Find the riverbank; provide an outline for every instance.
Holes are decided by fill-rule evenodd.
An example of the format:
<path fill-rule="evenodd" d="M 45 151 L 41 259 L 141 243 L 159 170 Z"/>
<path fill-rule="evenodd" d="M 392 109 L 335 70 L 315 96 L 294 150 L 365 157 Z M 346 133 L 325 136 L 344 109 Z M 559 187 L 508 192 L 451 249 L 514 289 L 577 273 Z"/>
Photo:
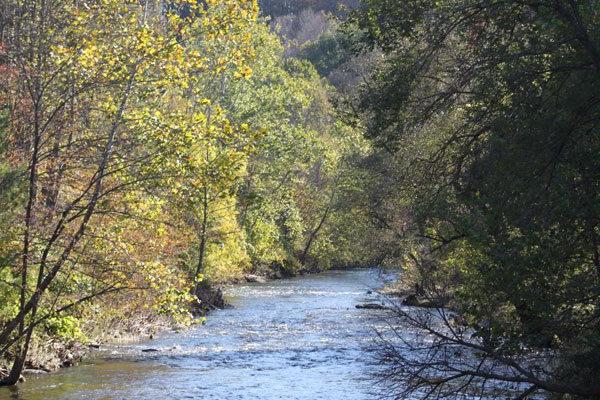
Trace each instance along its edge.
<path fill-rule="evenodd" d="M 26 381 L 27 377 L 58 371 L 63 368 L 68 368 L 76 366 L 88 357 L 90 353 L 107 346 L 136 344 L 144 341 L 151 340 L 158 335 L 170 331 L 179 332 L 188 328 L 179 324 L 170 318 L 147 311 L 141 312 L 126 319 L 107 321 L 91 321 L 85 329 L 86 341 L 76 340 L 66 340 L 59 337 L 46 336 L 36 339 L 33 344 L 20 382 Z M 204 318 L 212 311 L 229 307 L 223 292 L 224 286 L 241 285 L 249 283 L 266 283 L 270 281 L 286 279 L 323 272 L 322 269 L 312 267 L 294 271 L 282 268 L 258 269 L 246 274 L 240 279 L 233 279 L 216 284 L 206 282 L 200 285 L 198 293 L 199 304 L 190 304 L 190 311 L 194 317 L 192 325 L 204 322 Z M 11 364 L 9 360 L 0 361 L 0 379 L 7 375 Z"/>
<path fill-rule="evenodd" d="M 192 307 L 192 313 L 196 316 L 205 317 L 211 310 L 227 308 L 229 306 L 226 301 L 223 295 L 223 287 L 231 285 L 238 285 L 248 283 L 266 283 L 270 281 L 277 280 L 288 279 L 300 276 L 311 275 L 321 273 L 327 270 L 318 267 L 314 265 L 297 268 L 287 268 L 279 264 L 275 264 L 269 266 L 257 267 L 246 273 L 240 278 L 233 278 L 216 284 L 208 281 L 204 281 L 200 283 L 196 295 L 199 299 L 199 303 L 198 307 Z M 344 269 L 352 269 L 350 268 L 341 268 Z"/>
<path fill-rule="evenodd" d="M 404 271 L 400 273 L 399 278 L 387 283 L 379 292 L 381 295 L 399 300 L 403 306 L 426 308 L 452 308 L 452 299 L 448 292 L 443 290 L 425 290 L 420 283 L 421 281 L 413 274 Z"/>
<path fill-rule="evenodd" d="M 62 369 L 56 373 L 31 377 L 26 384 L 16 388 L 22 400 L 70 400 L 79 398 L 112 400 L 121 399 L 181 398 L 260 400 L 276 399 L 283 394 L 291 400 L 367 400 L 373 383 L 367 380 L 368 373 L 373 370 L 372 333 L 386 325 L 376 317 L 385 310 L 359 310 L 354 305 L 377 301 L 377 291 L 382 285 L 378 270 L 356 270 L 332 271 L 286 279 L 271 280 L 265 283 L 240 283 L 226 287 L 223 292 L 233 308 L 215 310 L 204 326 L 199 326 L 177 333 L 166 331 L 155 336 L 153 340 L 124 345 L 101 348 L 97 358 L 89 358 L 76 368 Z M 151 348 L 157 351 L 143 352 Z"/>
<path fill-rule="evenodd" d="M 29 376 L 55 372 L 63 368 L 75 367 L 93 351 L 107 345 L 130 344 L 150 339 L 162 332 L 175 329 L 182 329 L 172 319 L 149 312 L 141 312 L 125 320 L 107 320 L 90 322 L 85 334 L 85 340 L 72 340 L 45 334 L 33 338 L 31 346 L 20 381 L 25 381 Z M 0 360 L 0 379 L 7 375 L 11 364 L 10 360 Z"/>

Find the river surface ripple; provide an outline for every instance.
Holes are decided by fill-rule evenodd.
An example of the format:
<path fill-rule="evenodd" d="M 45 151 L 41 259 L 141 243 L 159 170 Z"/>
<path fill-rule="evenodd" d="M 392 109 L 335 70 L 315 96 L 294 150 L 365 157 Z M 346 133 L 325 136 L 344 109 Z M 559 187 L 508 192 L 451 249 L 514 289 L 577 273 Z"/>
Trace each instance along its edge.
<path fill-rule="evenodd" d="M 183 333 L 167 333 L 150 342 L 108 348 L 102 357 L 73 368 L 46 375 L 29 377 L 27 382 L 15 389 L 0 389 L 0 399 L 40 400 L 45 399 L 100 399 L 105 400 L 136 399 L 240 399 L 357 400 L 372 399 L 370 374 L 376 366 L 373 353 L 375 330 L 383 327 L 382 311 L 356 309 L 355 304 L 377 300 L 369 291 L 381 286 L 386 278 L 374 269 L 332 271 L 321 274 L 259 284 L 233 286 L 226 289 L 228 300 L 236 308 L 212 312 L 204 326 L 195 327 Z M 160 350 L 154 353 L 142 353 L 148 347 Z"/>

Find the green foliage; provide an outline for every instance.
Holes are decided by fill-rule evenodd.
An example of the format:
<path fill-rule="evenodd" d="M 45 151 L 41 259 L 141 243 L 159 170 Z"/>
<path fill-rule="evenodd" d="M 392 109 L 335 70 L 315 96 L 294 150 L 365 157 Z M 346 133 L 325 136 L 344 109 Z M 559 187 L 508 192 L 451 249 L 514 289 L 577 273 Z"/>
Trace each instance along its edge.
<path fill-rule="evenodd" d="M 176 323 L 191 324 L 190 306 L 201 279 L 215 284 L 240 279 L 250 268 L 283 270 L 292 273 L 307 266 L 330 267 L 366 260 L 365 252 L 359 252 L 361 229 L 370 223 L 351 199 L 364 177 L 351 165 L 371 150 L 358 131 L 342 122 L 330 102 L 337 94 L 308 60 L 288 57 L 279 38 L 259 16 L 256 0 L 171 1 L 166 8 L 159 2 L 102 1 L 89 3 L 32 1 L 24 3 L 8 0 L 3 6 L 2 38 L 5 42 L 0 47 L 0 299 L 0 355 L 15 354 L 25 360 L 31 336 L 50 334 L 63 340 L 84 340 L 97 321 L 124 324 L 141 314 L 149 319 L 166 316 Z M 337 51 L 337 38 L 330 44 L 325 37 L 316 52 Z M 319 65 L 323 72 L 335 65 Z"/>
<path fill-rule="evenodd" d="M 107 314 L 116 319 L 142 309 L 171 316 L 179 322 L 189 319 L 190 290 L 194 283 L 176 263 L 199 213 L 197 194 L 209 190 L 218 201 L 231 197 L 231 188 L 244 170 L 246 154 L 253 135 L 244 126 L 232 125 L 220 107 L 211 105 L 198 81 L 212 79 L 226 69 L 238 80 L 247 76 L 248 38 L 237 34 L 257 19 L 256 1 L 219 0 L 200 4 L 184 0 L 172 1 L 170 12 L 154 2 L 134 3 L 117 0 L 90 3 L 33 1 L 25 3 L 10 1 L 3 3 L 2 44 L 0 48 L 0 103 L 1 107 L 0 152 L 0 291 L 2 320 L 0 324 L 0 358 L 9 351 L 25 361 L 31 336 L 39 332 L 38 322 L 50 318 L 46 329 L 55 336 L 76 338 L 79 334 L 74 308 L 82 302 L 94 304 L 98 320 Z M 193 40 L 202 40 L 204 53 L 184 44 Z M 180 14 L 181 8 L 194 12 L 185 17 Z M 212 56 L 222 47 L 223 57 Z M 11 104 L 9 117 L 4 104 Z M 104 294 L 108 300 L 96 300 Z"/>
<path fill-rule="evenodd" d="M 338 190 L 339 177 L 351 169 L 344 160 L 368 147 L 361 139 L 359 134 L 341 123 L 331 106 L 329 96 L 336 91 L 326 84 L 310 62 L 284 57 L 284 48 L 275 34 L 264 24 L 258 23 L 250 29 L 255 56 L 248 65 L 253 74 L 244 80 L 236 80 L 226 76 L 218 83 L 217 97 L 211 100 L 220 104 L 235 122 L 248 124 L 251 130 L 265 132 L 255 143 L 237 194 L 239 206 L 239 220 L 245 232 L 246 247 L 255 268 L 274 266 L 299 267 L 307 242 L 317 228 L 316 241 L 310 245 L 309 254 L 312 261 L 323 267 L 331 265 L 336 255 L 332 249 L 340 242 L 353 242 L 335 227 L 343 221 L 330 219 L 334 206 L 330 193 Z M 319 219 L 327 213 L 325 224 L 319 228 Z M 342 198 L 336 195 L 335 201 Z"/>
<path fill-rule="evenodd" d="M 358 4 L 358 0 L 260 0 L 261 11 L 266 15 L 275 16 L 279 16 L 293 13 L 297 13 L 307 9 L 324 10 L 331 12 L 335 12 L 346 11 Z"/>
<path fill-rule="evenodd" d="M 47 319 L 45 323 L 45 327 L 48 333 L 67 341 L 76 341 L 85 343 L 88 340 L 81 329 L 79 320 L 72 316 L 58 316 Z"/>
<path fill-rule="evenodd" d="M 11 286 L 14 282 L 13 276 L 7 267 L 9 264 L 3 260 L 0 266 L 0 321 L 6 321 L 15 316 L 18 311 L 18 298 L 15 291 L 11 290 Z"/>
<path fill-rule="evenodd" d="M 23 199 L 22 170 L 9 159 L 9 111 L 8 105 L 3 107 L 0 102 L 0 231 L 0 324 L 12 318 L 18 311 L 18 298 L 13 286 L 16 282 L 11 270 L 13 263 L 17 260 L 19 255 L 16 243 L 18 232 L 15 220 L 17 215 L 16 210 L 21 204 Z"/>
<path fill-rule="evenodd" d="M 495 350 L 511 356 L 528 349 L 552 349 L 558 354 L 549 364 L 580 355 L 587 359 L 594 352 L 588 343 L 597 341 L 599 304 L 600 260 L 598 253 L 600 227 L 598 151 L 600 68 L 597 6 L 576 2 L 540 2 L 535 5 L 515 2 L 445 1 L 440 2 L 367 0 L 352 20 L 363 31 L 357 48 L 380 47 L 386 54 L 358 102 L 368 127 L 368 136 L 383 149 L 367 168 L 382 177 L 374 185 L 373 191 L 393 184 L 393 190 L 382 190 L 372 211 L 381 219 L 383 231 L 392 236 L 384 252 L 397 255 L 396 260 L 413 273 L 417 283 L 433 292 L 448 291 L 481 340 Z M 558 381 L 568 382 L 575 377 L 563 375 L 559 366 L 553 373 Z M 574 32 L 587 32 L 584 38 Z"/>
<path fill-rule="evenodd" d="M 22 190 L 23 171 L 21 170 L 20 166 L 16 161 L 9 158 L 9 140 L 11 140 L 9 133 L 9 122 L 10 110 L 8 106 L 3 106 L 0 102 L 0 198 L 0 226 L 8 226 L 8 221 L 14 213 L 13 209 L 23 199 Z"/>
<path fill-rule="evenodd" d="M 314 42 L 306 44 L 299 52 L 298 57 L 304 58 L 310 61 L 315 67 L 321 76 L 327 76 L 344 63 L 348 61 L 351 56 L 347 37 L 339 33 L 330 31 L 320 36 L 318 40 Z"/>

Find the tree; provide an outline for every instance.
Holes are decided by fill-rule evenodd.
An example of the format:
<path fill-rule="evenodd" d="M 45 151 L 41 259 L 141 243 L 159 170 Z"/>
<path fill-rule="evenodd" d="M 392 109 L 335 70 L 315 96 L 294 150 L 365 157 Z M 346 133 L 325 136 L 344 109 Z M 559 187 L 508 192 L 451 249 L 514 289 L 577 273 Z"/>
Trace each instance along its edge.
<path fill-rule="evenodd" d="M 293 13 L 297 13 L 307 9 L 322 10 L 333 12 L 343 12 L 358 5 L 358 1 L 354 0 L 297 0 L 293 1 L 289 0 L 261 0 L 260 2 L 261 10 L 265 15 L 274 16 L 274 17 Z"/>
<path fill-rule="evenodd" d="M 171 2 L 172 10 L 163 15 L 160 2 L 129 3 L 118 0 L 84 3 L 77 2 L 3 2 L 4 17 L 2 31 L 8 68 L 14 71 L 16 82 L 11 101 L 21 106 L 19 114 L 11 115 L 9 158 L 17 160 L 15 165 L 26 165 L 24 209 L 16 229 L 22 239 L 16 245 L 21 262 L 10 266 L 19 277 L 16 311 L 7 318 L 0 329 L 0 357 L 12 349 L 13 366 L 9 376 L 0 383 L 7 385 L 16 383 L 23 368 L 35 327 L 49 318 L 103 294 L 130 289 L 153 289 L 161 291 L 160 299 L 175 301 L 186 291 L 162 285 L 175 280 L 162 265 L 144 258 L 121 264 L 116 262 L 120 249 L 130 253 L 131 241 L 140 235 L 124 228 L 125 220 L 135 211 L 135 220 L 151 219 L 136 212 L 160 209 L 156 194 L 166 179 L 165 173 L 178 163 L 178 149 L 172 146 L 181 132 L 168 113 L 151 113 L 156 109 L 170 109 L 165 99 L 186 92 L 189 75 L 209 69 L 203 56 L 185 43 L 199 34 L 214 35 L 226 33 L 256 9 L 255 2 L 222 1 L 203 4 L 183 0 Z M 228 11 L 217 15 L 207 13 L 212 6 Z M 182 115 L 184 125 L 198 116 Z M 74 286 L 85 291 L 70 290 Z"/>
<path fill-rule="evenodd" d="M 524 383 L 522 398 L 539 391 L 590 398 L 599 395 L 593 377 L 598 375 L 598 217 L 598 134 L 598 38 L 597 3 L 580 2 L 494 2 L 464 1 L 399 3 L 382 0 L 367 0 L 354 18 L 362 30 L 359 47 L 382 49 L 387 56 L 374 75 L 357 107 L 363 109 L 369 137 L 382 149 L 382 157 L 393 163 L 383 168 L 397 187 L 378 202 L 387 207 L 379 209 L 383 227 L 397 237 L 402 246 L 397 252 L 408 270 L 416 276 L 414 283 L 431 297 L 452 298 L 451 305 L 458 311 L 477 341 L 458 340 L 454 335 L 460 324 L 452 322 L 439 329 L 432 319 L 415 318 L 401 311 L 401 319 L 438 339 L 430 352 L 416 352 L 421 358 L 410 360 L 396 351 L 396 374 L 412 379 L 408 391 L 423 396 L 448 396 L 481 389 L 488 381 Z M 438 357 L 451 346 L 461 347 L 477 357 L 485 372 L 473 365 L 442 364 Z M 542 371 L 521 358 L 537 351 Z M 487 361 L 508 369 L 489 370 Z M 398 398 L 408 394 L 404 390 L 397 391 Z"/>
<path fill-rule="evenodd" d="M 336 91 L 320 78 L 314 67 L 305 61 L 285 58 L 285 49 L 275 34 L 263 23 L 256 23 L 248 31 L 255 54 L 248 65 L 253 74 L 246 79 L 223 79 L 217 99 L 234 122 L 247 124 L 251 130 L 264 132 L 255 142 L 247 164 L 246 173 L 238 193 L 240 223 L 245 230 L 247 248 L 256 269 L 283 269 L 291 272 L 305 264 L 310 265 L 315 263 L 323 267 L 330 265 L 336 256 L 332 248 L 348 239 L 345 232 L 335 228 L 345 225 L 332 217 L 345 196 L 342 184 L 346 184 L 351 168 L 350 158 L 368 147 L 357 132 L 338 120 L 329 98 Z"/>

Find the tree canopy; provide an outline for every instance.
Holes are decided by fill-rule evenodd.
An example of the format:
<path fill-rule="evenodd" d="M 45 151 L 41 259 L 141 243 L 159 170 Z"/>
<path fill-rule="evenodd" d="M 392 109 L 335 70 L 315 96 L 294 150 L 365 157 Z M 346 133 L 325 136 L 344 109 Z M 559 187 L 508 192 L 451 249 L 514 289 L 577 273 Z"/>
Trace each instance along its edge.
<path fill-rule="evenodd" d="M 201 321 L 192 317 L 213 306 L 202 294 L 211 286 L 241 281 L 248 273 L 279 277 L 325 268 L 381 265 L 399 270 L 403 292 L 419 308 L 398 307 L 392 327 L 414 328 L 415 340 L 382 346 L 383 380 L 393 398 L 439 398 L 546 395 L 564 399 L 600 397 L 600 139 L 600 5 L 597 1 L 371 0 L 353 1 L 159 0 L 26 1 L 0 0 L 0 365 L 13 365 L 1 385 L 14 385 L 22 372 L 52 337 L 64 342 L 92 340 L 99 325 L 128 329 L 135 317 L 187 325 Z"/>
<path fill-rule="evenodd" d="M 368 166 L 390 179 L 395 188 L 385 192 L 374 211 L 392 233 L 391 246 L 404 242 L 396 254 L 418 286 L 433 296 L 449 298 L 484 346 L 480 377 L 498 381 L 516 379 L 528 384 L 526 395 L 539 391 L 569 393 L 587 398 L 597 397 L 600 267 L 598 236 L 600 232 L 599 185 L 599 58 L 598 3 L 557 1 L 521 2 L 444 1 L 440 2 L 366 0 L 352 18 L 356 50 L 380 49 L 386 54 L 355 107 L 364 117 L 368 137 L 383 150 Z M 432 392 L 446 397 L 464 376 L 478 376 L 473 365 L 463 371 L 448 367 L 434 373 L 435 363 L 411 365 L 408 360 L 401 360 L 412 380 L 411 390 L 430 385 Z M 540 372 L 522 360 L 527 348 L 548 352 L 535 363 L 545 365 Z M 509 365 L 509 371 L 494 378 L 485 362 Z M 448 382 L 430 381 L 430 373 Z M 479 380 L 461 390 L 482 384 Z"/>

